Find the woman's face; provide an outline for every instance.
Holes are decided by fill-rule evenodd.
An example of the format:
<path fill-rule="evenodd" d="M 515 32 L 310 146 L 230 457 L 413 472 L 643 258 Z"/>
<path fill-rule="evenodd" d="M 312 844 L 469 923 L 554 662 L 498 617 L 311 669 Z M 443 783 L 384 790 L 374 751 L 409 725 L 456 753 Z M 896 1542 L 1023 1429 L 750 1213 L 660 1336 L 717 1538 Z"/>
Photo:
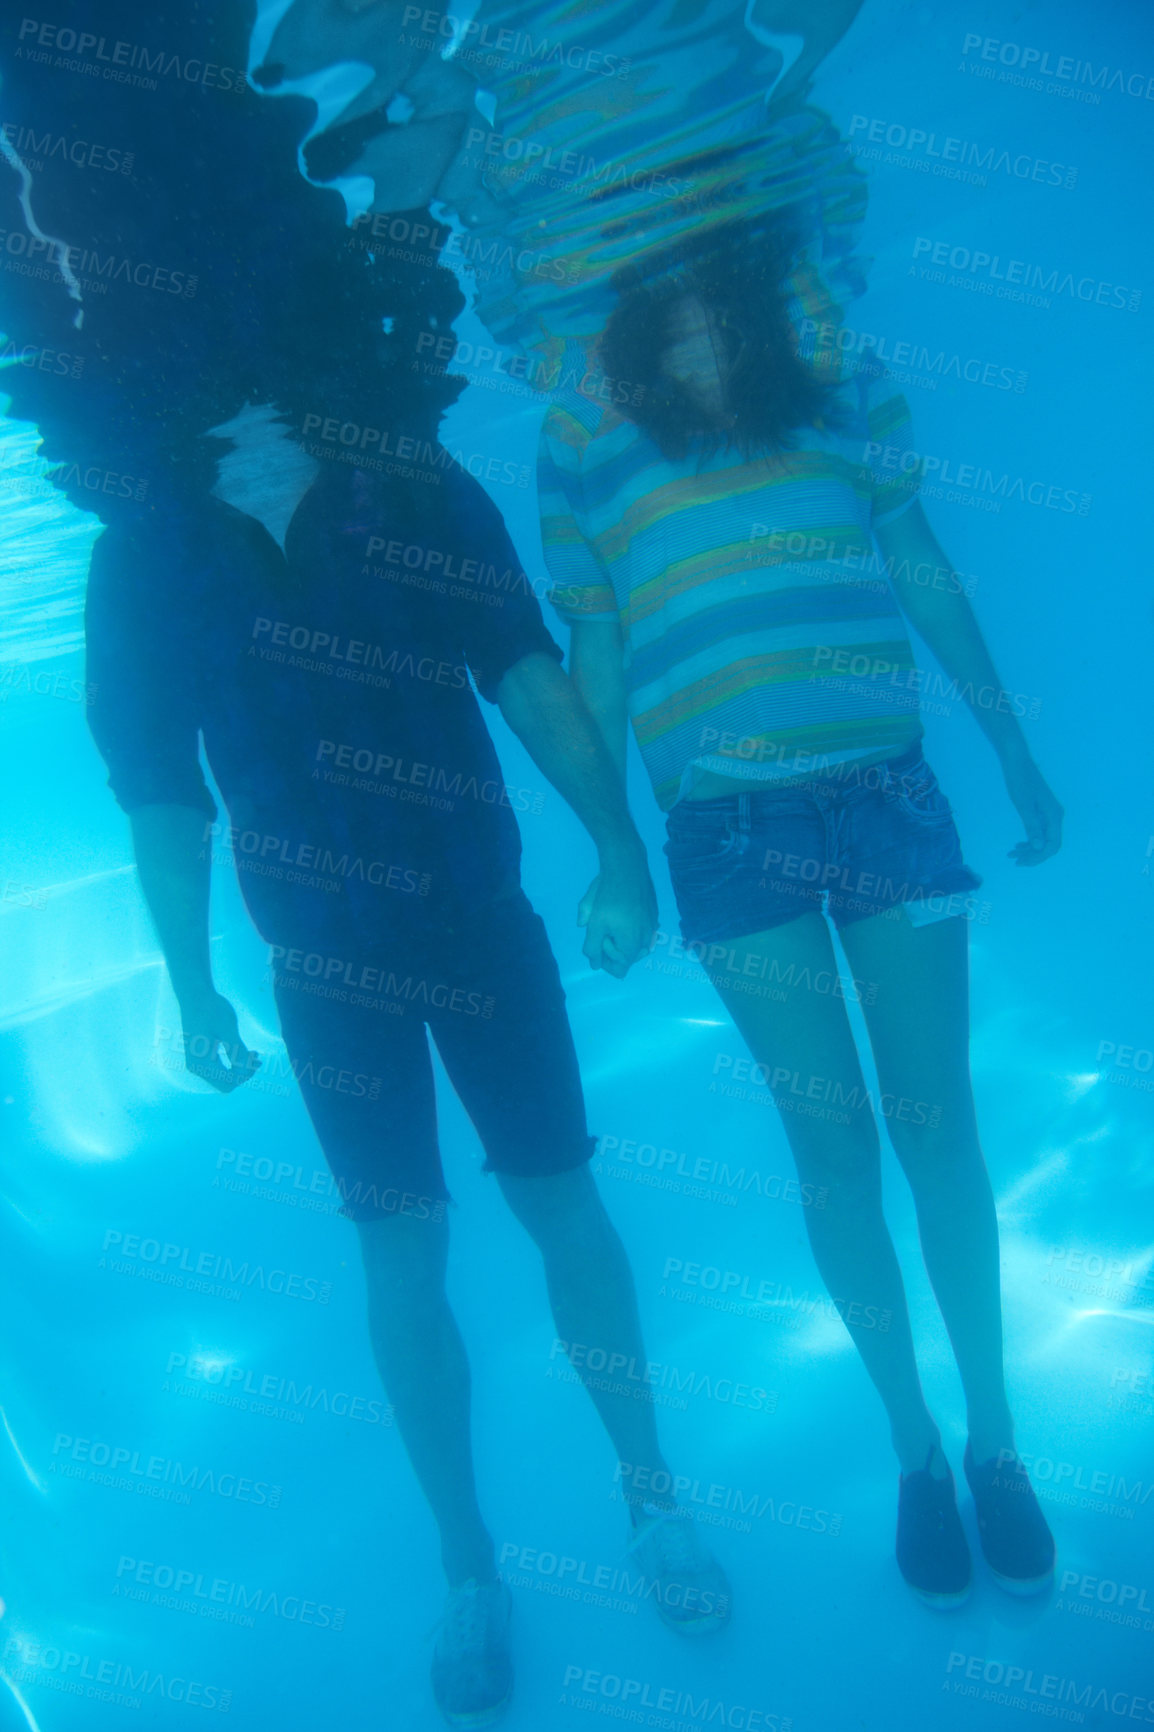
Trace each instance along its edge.
<path fill-rule="evenodd" d="M 678 383 L 712 423 L 724 423 L 727 418 L 727 383 L 733 369 L 723 332 L 716 317 L 696 295 L 688 294 L 674 303 L 668 315 L 668 340 L 662 364 L 664 374 Z"/>

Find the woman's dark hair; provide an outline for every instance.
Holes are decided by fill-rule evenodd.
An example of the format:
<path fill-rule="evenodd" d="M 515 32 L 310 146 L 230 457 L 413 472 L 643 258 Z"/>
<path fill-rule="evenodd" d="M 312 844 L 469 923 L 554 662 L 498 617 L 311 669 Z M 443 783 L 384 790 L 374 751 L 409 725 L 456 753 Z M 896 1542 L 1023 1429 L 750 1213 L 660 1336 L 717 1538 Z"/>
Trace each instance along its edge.
<path fill-rule="evenodd" d="M 707 450 L 735 446 L 747 458 L 791 448 L 801 427 L 840 420 L 835 388 L 818 379 L 798 354 L 796 336 L 787 312 L 786 277 L 798 249 L 795 227 L 780 219 L 770 225 L 729 224 L 642 263 L 621 268 L 612 280 L 619 299 L 601 339 L 597 355 L 605 376 L 615 384 L 614 399 L 670 460 L 684 459 L 694 438 L 705 438 Z M 726 381 L 731 423 L 725 427 L 708 426 L 691 395 L 663 370 L 674 306 L 692 295 L 709 310 L 730 350 L 732 369 Z"/>

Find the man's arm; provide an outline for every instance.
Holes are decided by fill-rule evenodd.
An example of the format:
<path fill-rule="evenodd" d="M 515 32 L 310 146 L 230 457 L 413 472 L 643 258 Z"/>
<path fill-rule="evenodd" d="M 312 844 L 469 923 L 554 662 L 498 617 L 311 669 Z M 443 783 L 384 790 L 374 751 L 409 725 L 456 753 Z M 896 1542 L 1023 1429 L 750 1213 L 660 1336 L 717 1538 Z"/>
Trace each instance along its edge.
<path fill-rule="evenodd" d="M 628 812 L 623 777 L 599 727 L 570 679 L 551 655 L 533 651 L 508 669 L 497 688 L 497 702 L 509 726 L 518 736 L 541 771 L 572 808 L 597 846 L 601 871 L 579 909 L 579 923 L 588 925 L 584 951 L 591 964 L 622 979 L 632 963 L 650 949 L 656 927 L 656 901 L 643 845 Z M 624 764 L 624 736 L 620 756 Z"/>
<path fill-rule="evenodd" d="M 96 747 L 109 770 L 109 787 L 129 817 L 141 888 L 150 909 L 181 1012 L 187 1068 L 225 1092 L 238 1086 L 260 1063 L 239 1041 L 235 1013 L 213 988 L 209 947 L 210 852 L 204 841 L 217 811 L 199 763 L 201 704 L 199 682 L 201 625 L 195 607 L 180 604 L 191 588 L 184 576 L 196 561 L 211 558 L 246 521 L 238 511 L 206 497 L 198 508 L 198 531 L 171 544 L 160 523 L 107 528 L 93 548 L 86 595 L 87 719 Z M 228 1049 L 228 1068 L 217 1057 L 221 1045 Z M 251 519 L 251 532 L 264 534 Z"/>
<path fill-rule="evenodd" d="M 158 934 L 181 1014 L 186 1067 L 224 1093 L 235 1089 L 259 1068 L 260 1057 L 242 1045 L 234 1007 L 214 989 L 209 942 L 210 851 L 205 847 L 205 811 L 175 804 L 153 804 L 135 808 L 129 815 L 141 886 Z M 222 1062 L 221 1047 L 228 1062 Z"/>
<path fill-rule="evenodd" d="M 961 587 L 918 582 L 915 572 L 948 573 L 953 569 L 930 527 L 919 502 L 874 532 L 881 552 L 894 571 L 894 588 L 903 610 L 949 676 L 962 687 L 974 717 L 999 757 L 1009 795 L 1026 827 L 1028 840 L 1016 846 L 1011 855 L 1022 865 L 1038 864 L 1056 853 L 1061 843 L 1062 810 L 1035 764 L 1013 708 L 1012 696 L 1004 692 L 970 604 Z"/>

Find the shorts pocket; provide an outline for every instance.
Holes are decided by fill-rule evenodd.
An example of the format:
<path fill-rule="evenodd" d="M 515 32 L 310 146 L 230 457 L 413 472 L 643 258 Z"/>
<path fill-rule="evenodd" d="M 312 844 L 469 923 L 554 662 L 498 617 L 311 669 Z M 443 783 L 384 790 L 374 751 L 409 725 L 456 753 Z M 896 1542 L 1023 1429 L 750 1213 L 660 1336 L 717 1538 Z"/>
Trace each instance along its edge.
<path fill-rule="evenodd" d="M 952 809 L 937 780 L 936 776 L 924 757 L 919 757 L 913 764 L 897 773 L 886 765 L 886 778 L 883 788 L 883 796 L 915 823 L 927 827 L 946 824 L 952 822 Z"/>
<path fill-rule="evenodd" d="M 667 840 L 664 850 L 674 871 L 682 874 L 715 872 L 745 852 L 749 832 L 748 820 L 743 823 L 735 801 L 723 812 L 705 809 L 704 803 L 683 802 L 671 812 L 667 820 Z"/>

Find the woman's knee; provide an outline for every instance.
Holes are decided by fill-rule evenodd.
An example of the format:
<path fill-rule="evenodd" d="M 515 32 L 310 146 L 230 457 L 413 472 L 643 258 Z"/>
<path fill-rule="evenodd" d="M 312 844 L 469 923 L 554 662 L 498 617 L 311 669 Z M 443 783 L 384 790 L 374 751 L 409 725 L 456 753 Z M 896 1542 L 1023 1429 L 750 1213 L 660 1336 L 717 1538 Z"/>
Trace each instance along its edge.
<path fill-rule="evenodd" d="M 801 1183 L 843 1194 L 868 1191 L 880 1183 L 880 1146 L 876 1129 L 871 1120 L 858 1117 L 849 1124 L 832 1123 L 822 1126 L 790 1127 L 789 1141 Z"/>
<path fill-rule="evenodd" d="M 891 1144 L 907 1179 L 916 1192 L 967 1173 L 984 1173 L 984 1163 L 972 1118 L 967 1115 L 951 1122 L 943 1118 L 935 1122 L 890 1124 L 888 1128 Z"/>

